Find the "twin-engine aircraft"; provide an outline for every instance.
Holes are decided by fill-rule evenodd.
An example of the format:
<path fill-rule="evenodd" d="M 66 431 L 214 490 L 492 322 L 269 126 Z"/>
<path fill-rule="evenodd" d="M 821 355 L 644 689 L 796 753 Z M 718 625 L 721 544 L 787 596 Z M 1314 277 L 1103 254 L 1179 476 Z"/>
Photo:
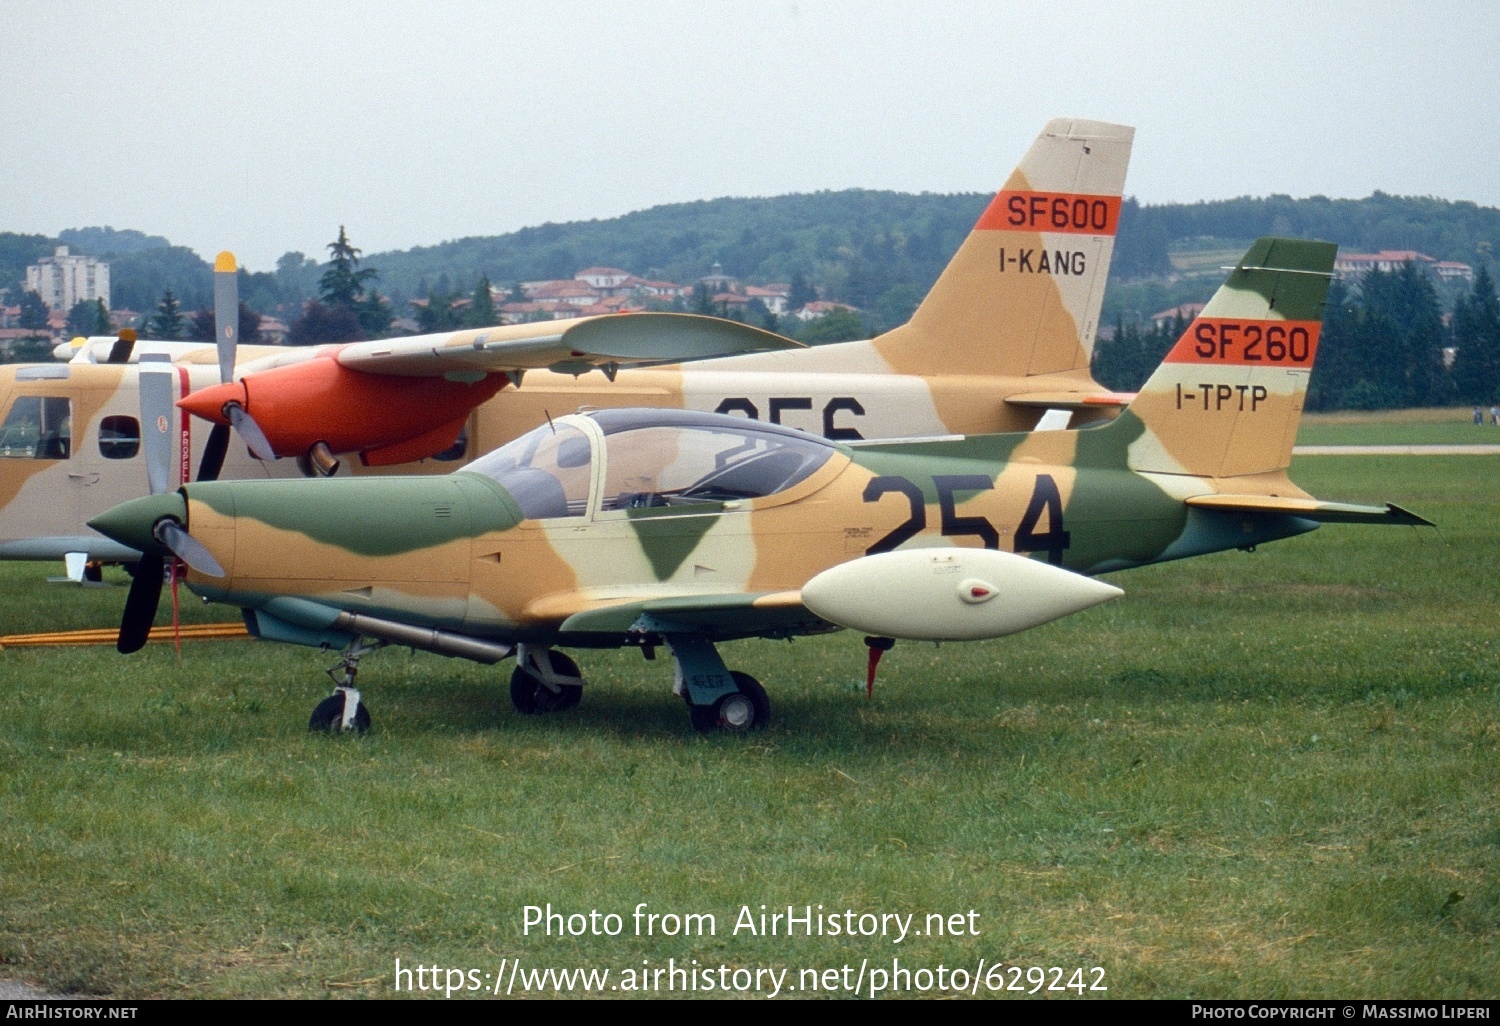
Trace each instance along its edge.
<path fill-rule="evenodd" d="M 1294 485 L 1285 474 L 1316 349 L 1335 245 L 1267 237 L 1255 243 L 1134 400 L 1113 422 L 1082 429 L 879 442 L 838 441 L 762 421 L 685 410 L 616 408 L 554 418 L 449 476 L 199 483 L 121 505 L 91 525 L 156 562 L 186 561 L 188 587 L 208 601 L 240 606 L 254 636 L 342 650 L 337 689 L 312 715 L 314 729 L 365 729 L 370 721 L 353 680 L 360 658 L 376 646 L 393 643 L 491 663 L 515 654 L 511 700 L 525 714 L 577 704 L 584 682 L 576 663 L 553 646 L 667 648 L 694 728 L 752 730 L 768 724 L 771 703 L 759 682 L 724 665 L 715 643 L 745 637 L 781 638 L 848 628 L 868 634 L 871 667 L 894 639 L 961 640 L 1006 636 L 1122 594 L 1097 574 L 1292 537 L 1328 522 L 1426 524 L 1405 509 L 1323 503 Z M 162 585 L 158 574 L 137 574 L 122 628 L 122 648 L 149 627 Z"/>
<path fill-rule="evenodd" d="M 1061 118 L 1049 123 L 986 210 L 909 323 L 874 339 L 807 349 L 739 324 L 715 319 L 628 314 L 317 348 L 233 347 L 220 331 L 220 346 L 89 340 L 69 364 L 0 369 L 0 559 L 68 559 L 80 573 L 86 560 L 134 561 L 139 553 L 85 529 L 85 521 L 144 490 L 142 435 L 168 435 L 173 453 L 163 486 L 176 487 L 197 479 L 282 477 L 303 473 L 424 473 L 450 469 L 515 438 L 545 420 L 584 407 L 652 407 L 726 413 L 791 426 L 835 441 L 1016 430 L 1084 423 L 1114 414 L 1123 401 L 1095 384 L 1088 370 L 1117 223 L 1133 128 Z M 160 379 L 183 410 L 142 416 L 140 381 Z M 628 365 L 747 352 L 759 354 L 631 371 Z M 268 462 L 258 464 L 244 445 L 227 444 L 230 422 Z M 215 281 L 233 281 L 233 259 L 226 254 Z M 149 369 L 152 354 L 171 361 Z M 186 410 L 214 422 L 212 431 Z"/>

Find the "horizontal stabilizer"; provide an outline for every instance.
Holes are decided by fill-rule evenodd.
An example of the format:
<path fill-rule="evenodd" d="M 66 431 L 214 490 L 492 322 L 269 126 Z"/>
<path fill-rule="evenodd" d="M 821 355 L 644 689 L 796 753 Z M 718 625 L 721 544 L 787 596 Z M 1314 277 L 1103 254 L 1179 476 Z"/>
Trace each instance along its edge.
<path fill-rule="evenodd" d="M 1312 498 L 1283 497 L 1251 495 L 1210 494 L 1192 497 L 1185 500 L 1188 506 L 1232 512 L 1289 515 L 1324 523 L 1354 523 L 1429 526 L 1435 526 L 1432 522 L 1399 506 L 1388 503 L 1383 506 L 1368 506 L 1320 501 Z"/>
<path fill-rule="evenodd" d="M 759 352 L 805 348 L 801 343 L 743 323 L 703 315 L 668 313 L 624 313 L 557 321 L 548 321 L 351 344 L 339 350 L 336 359 L 345 368 L 378 374 L 405 376 L 431 376 L 467 372 L 494 373 L 544 369 L 576 374 L 592 370 L 717 358 Z"/>
<path fill-rule="evenodd" d="M 1005 403 L 1016 406 L 1034 408 L 1077 410 L 1108 408 L 1123 408 L 1135 398 L 1136 393 L 1099 391 L 1095 392 L 1042 392 L 1013 394 L 1005 398 Z"/>

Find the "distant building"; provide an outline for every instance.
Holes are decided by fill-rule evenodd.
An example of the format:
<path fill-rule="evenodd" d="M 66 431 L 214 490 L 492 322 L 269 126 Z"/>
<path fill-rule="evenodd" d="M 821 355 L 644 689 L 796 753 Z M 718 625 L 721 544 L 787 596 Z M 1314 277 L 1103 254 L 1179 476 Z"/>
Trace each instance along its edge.
<path fill-rule="evenodd" d="M 773 283 L 765 286 L 745 285 L 742 291 L 747 300 L 759 299 L 771 313 L 779 315 L 786 313 L 790 291 L 790 286 L 786 284 Z"/>
<path fill-rule="evenodd" d="M 842 310 L 852 312 L 858 312 L 858 308 L 842 303 L 818 300 L 808 303 L 792 315 L 805 322 L 818 319 L 836 310 Z"/>
<path fill-rule="evenodd" d="M 1345 277 L 1357 277 L 1375 269 L 1388 274 L 1405 264 L 1412 264 L 1421 268 L 1438 280 L 1472 282 L 1474 273 L 1470 265 L 1454 261 L 1439 261 L 1428 255 L 1416 251 L 1402 250 L 1383 250 L 1375 253 L 1341 253 L 1336 259 L 1334 269 L 1336 274 Z"/>
<path fill-rule="evenodd" d="M 580 280 L 575 279 L 543 282 L 527 292 L 528 298 L 538 302 L 561 302 L 581 307 L 595 304 L 602 297 L 598 289 Z"/>
<path fill-rule="evenodd" d="M 287 324 L 279 318 L 263 315 L 259 323 L 260 344 L 277 345 L 283 344 L 289 330 Z M 410 321 L 414 327 L 415 321 Z"/>
<path fill-rule="evenodd" d="M 573 279 L 584 282 L 598 290 L 612 290 L 620 286 L 633 276 L 630 273 L 621 269 L 608 267 L 590 267 L 576 273 Z"/>
<path fill-rule="evenodd" d="M 1433 272 L 1439 280 L 1448 281 L 1460 281 L 1471 284 L 1473 280 L 1473 270 L 1471 266 L 1460 262 L 1450 261 L 1438 261 L 1433 266 Z"/>
<path fill-rule="evenodd" d="M 651 298 L 668 299 L 687 296 L 692 292 L 691 287 L 667 281 L 661 281 L 642 279 L 632 279 L 636 291 L 642 295 Z"/>
<path fill-rule="evenodd" d="M 706 287 L 710 293 L 723 292 L 739 292 L 739 281 L 734 277 L 724 274 L 722 266 L 717 260 L 711 267 L 710 273 L 699 279 L 699 283 Z"/>
<path fill-rule="evenodd" d="M 69 311 L 77 302 L 101 300 L 108 308 L 110 295 L 109 265 L 92 257 L 71 255 L 67 246 L 57 246 L 53 256 L 43 258 L 26 269 L 26 289 L 37 293 L 51 310 Z"/>

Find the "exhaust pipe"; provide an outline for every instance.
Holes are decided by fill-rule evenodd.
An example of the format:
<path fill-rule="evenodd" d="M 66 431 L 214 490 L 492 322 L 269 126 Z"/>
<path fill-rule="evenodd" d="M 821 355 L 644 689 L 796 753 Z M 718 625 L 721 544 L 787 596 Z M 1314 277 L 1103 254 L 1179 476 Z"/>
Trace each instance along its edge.
<path fill-rule="evenodd" d="M 393 644 L 433 652 L 441 655 L 468 659 L 486 665 L 492 665 L 512 655 L 516 649 L 514 645 L 487 641 L 456 633 L 402 623 L 350 612 L 341 612 L 327 629 L 370 637 Z"/>

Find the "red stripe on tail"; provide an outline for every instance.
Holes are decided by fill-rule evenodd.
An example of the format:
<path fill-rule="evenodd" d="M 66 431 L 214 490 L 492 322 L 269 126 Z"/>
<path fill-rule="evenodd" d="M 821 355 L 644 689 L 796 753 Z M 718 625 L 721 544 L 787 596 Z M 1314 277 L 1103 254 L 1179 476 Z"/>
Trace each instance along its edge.
<path fill-rule="evenodd" d="M 1114 236 L 1118 225 L 1121 197 L 1081 194 L 1006 190 L 997 194 L 975 225 L 976 230 L 1032 231 L 1037 232 Z"/>
<path fill-rule="evenodd" d="M 1200 317 L 1190 325 L 1165 358 L 1163 363 L 1278 367 L 1310 369 L 1314 361 L 1321 326 L 1319 322 Z"/>

